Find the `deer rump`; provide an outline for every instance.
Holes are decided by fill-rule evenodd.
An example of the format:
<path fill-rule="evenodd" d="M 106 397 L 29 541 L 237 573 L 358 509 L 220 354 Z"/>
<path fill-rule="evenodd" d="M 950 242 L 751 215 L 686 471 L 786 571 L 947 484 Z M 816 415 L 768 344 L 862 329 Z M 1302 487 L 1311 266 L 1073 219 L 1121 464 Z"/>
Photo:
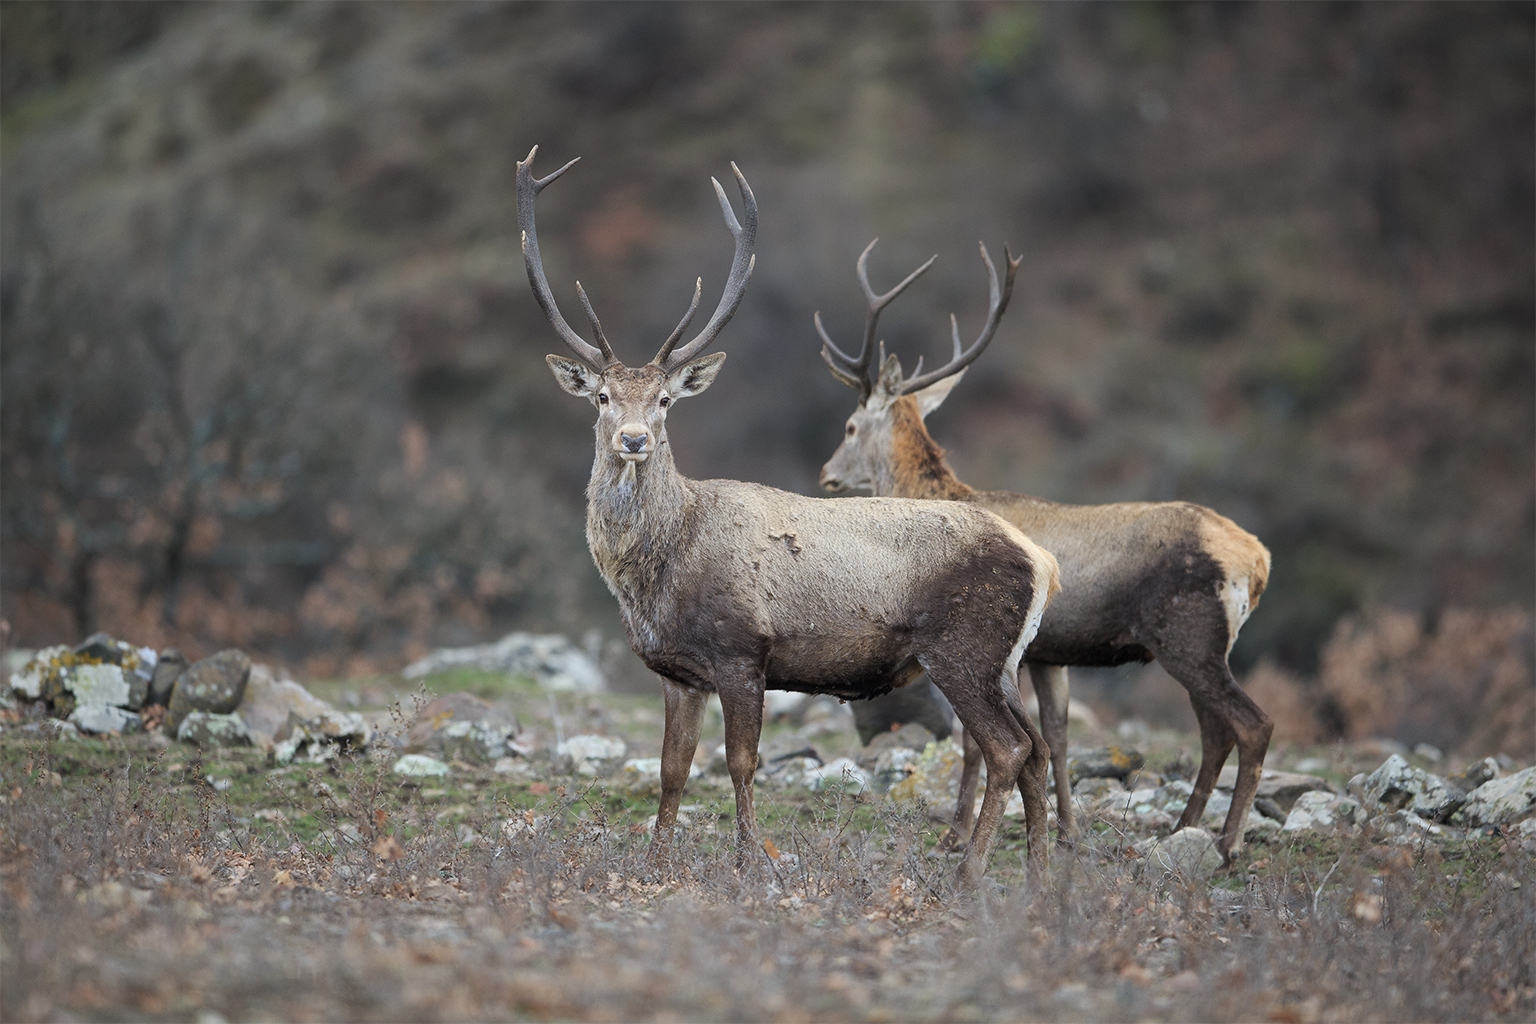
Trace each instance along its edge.
<path fill-rule="evenodd" d="M 1015 528 L 979 506 L 868 498 L 856 504 L 814 499 L 737 481 L 700 481 L 695 484 L 694 535 L 666 562 L 650 599 L 626 606 L 624 618 L 632 647 L 652 671 L 688 687 L 713 693 L 721 665 L 747 660 L 761 667 L 767 689 L 822 693 L 846 699 L 874 698 L 910 682 L 924 670 L 982 671 L 999 681 L 1036 631 L 1053 580 L 1034 545 Z M 960 651 L 991 653 L 989 666 L 954 659 Z"/>

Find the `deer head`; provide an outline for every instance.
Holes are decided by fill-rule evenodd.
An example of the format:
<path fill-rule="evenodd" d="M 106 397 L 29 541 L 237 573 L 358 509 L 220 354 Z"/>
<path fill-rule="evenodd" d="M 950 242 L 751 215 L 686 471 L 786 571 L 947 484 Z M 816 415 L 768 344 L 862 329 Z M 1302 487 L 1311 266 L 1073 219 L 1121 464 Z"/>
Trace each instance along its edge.
<path fill-rule="evenodd" d="M 698 280 L 689 310 L 649 363 L 636 368 L 626 367 L 614 354 L 589 299 L 578 281 L 576 290 L 597 346 L 588 343 L 563 319 L 546 280 L 538 248 L 534 211 L 536 195 L 576 163 L 575 159 L 540 180 L 532 177 L 531 166 L 537 146 L 517 166 L 518 210 L 526 268 L 535 297 L 548 320 L 577 358 L 553 355 L 545 357 L 559 385 L 570 394 L 589 399 L 597 410 L 597 456 L 622 467 L 625 480 L 633 481 L 636 468 L 666 446 L 665 420 L 672 401 L 701 392 L 713 381 L 726 357 L 721 352 L 694 358 L 710 345 L 735 313 L 755 264 L 753 249 L 757 227 L 757 208 L 752 191 L 733 162 L 732 166 L 744 204 L 746 226 L 739 224 L 722 186 L 712 179 L 727 225 L 735 241 L 735 256 L 720 302 L 706 326 L 682 347 L 675 347 L 698 310 L 703 280 Z"/>
<path fill-rule="evenodd" d="M 990 295 L 989 314 L 980 334 L 969 347 L 962 346 L 956 317 L 951 315 L 953 354 L 949 363 L 923 374 L 921 356 L 911 377 L 905 377 L 897 355 L 886 355 L 880 342 L 878 367 L 872 366 L 878 317 L 882 309 L 934 263 L 935 255 L 884 295 L 876 295 L 868 281 L 867 260 L 877 240 L 871 242 L 858 259 L 857 275 L 867 303 L 866 327 L 858 356 L 849 356 L 833 342 L 816 313 L 814 322 L 823 343 L 821 355 L 835 377 L 860 392 L 860 404 L 847 421 L 843 441 L 822 470 L 821 485 L 834 493 L 854 488 L 867 488 L 878 494 L 891 494 L 897 446 L 903 443 L 901 420 L 916 418 L 914 426 L 920 429 L 922 420 L 942 403 L 970 365 L 989 344 L 1010 299 L 1020 259 L 1012 258 L 1005 247 L 1006 275 L 1001 284 L 984 243 L 979 248 L 989 275 Z M 910 394 L 913 404 L 898 401 Z"/>

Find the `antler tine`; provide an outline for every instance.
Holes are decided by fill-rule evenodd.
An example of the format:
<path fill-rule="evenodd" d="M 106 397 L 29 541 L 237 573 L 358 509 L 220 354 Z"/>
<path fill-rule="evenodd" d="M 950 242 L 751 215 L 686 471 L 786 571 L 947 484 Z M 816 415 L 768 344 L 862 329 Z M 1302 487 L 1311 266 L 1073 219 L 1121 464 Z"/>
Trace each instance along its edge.
<path fill-rule="evenodd" d="M 558 335 L 585 363 L 599 371 L 617 361 L 579 284 L 578 291 L 600 346 L 594 347 L 581 338 L 568 324 L 558 309 L 544 272 L 537 242 L 534 206 L 537 195 L 578 161 L 574 159 L 542 179 L 534 179 L 530 167 L 539 147 L 533 146 L 525 160 L 517 163 L 517 197 L 521 241 L 528 277 L 537 302 Z"/>
<path fill-rule="evenodd" d="M 858 357 L 850 357 L 834 344 L 822 328 L 818 316 L 817 327 L 824 342 L 824 358 L 831 367 L 834 357 L 842 366 L 833 367 L 834 375 L 844 382 L 859 388 L 862 398 L 867 398 L 872 391 L 873 385 L 869 371 L 879 314 L 887 304 L 900 294 L 915 280 L 930 268 L 937 258 L 936 254 L 883 295 L 877 295 L 868 281 L 867 265 L 868 257 L 878 241 L 876 237 L 863 251 L 857 263 L 857 276 L 866 299 L 867 309 L 866 325 Z"/>
<path fill-rule="evenodd" d="M 697 278 L 696 283 L 696 288 L 689 308 L 677 326 L 664 343 L 654 361 L 659 365 L 665 363 L 672 349 L 696 314 L 701 297 L 702 285 L 702 278 Z"/>
<path fill-rule="evenodd" d="M 962 349 L 956 317 L 952 314 L 952 339 L 954 355 L 948 363 L 926 374 L 917 374 L 901 383 L 900 394 L 909 394 L 962 370 L 977 358 L 990 342 L 1011 297 L 1016 273 L 1022 258 L 1013 258 L 1005 245 L 1006 276 L 1000 288 L 996 270 L 984 243 L 980 243 L 980 251 L 989 275 L 990 310 L 987 320 L 979 336 L 968 349 Z"/>
<path fill-rule="evenodd" d="M 847 371 L 834 357 L 833 352 L 844 362 L 851 362 L 832 341 L 823 327 L 818 310 L 813 317 L 816 328 L 824 343 L 821 352 L 821 356 L 834 376 L 845 385 L 858 389 L 863 393 L 867 382 L 865 378 L 855 376 Z"/>
<path fill-rule="evenodd" d="M 662 347 L 653 362 L 669 370 L 685 362 L 712 343 L 733 316 L 742 301 L 746 284 L 755 267 L 754 245 L 758 222 L 758 209 L 752 190 L 736 164 L 731 165 L 742 198 L 746 223 L 744 227 L 738 222 L 725 191 L 716 178 L 711 178 L 728 228 L 735 240 L 735 252 L 730 273 L 717 308 L 700 333 L 680 348 L 674 350 L 673 346 L 683 330 L 682 326 Z M 692 319 L 691 311 L 684 321 L 684 325 Z"/>

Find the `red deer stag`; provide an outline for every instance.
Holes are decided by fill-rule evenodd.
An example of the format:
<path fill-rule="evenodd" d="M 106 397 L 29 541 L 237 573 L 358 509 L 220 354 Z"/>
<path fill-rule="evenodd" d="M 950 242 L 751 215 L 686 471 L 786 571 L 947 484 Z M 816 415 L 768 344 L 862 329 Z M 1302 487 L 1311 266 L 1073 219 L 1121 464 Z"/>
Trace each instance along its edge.
<path fill-rule="evenodd" d="M 563 390 L 589 400 L 597 410 L 595 456 L 587 491 L 587 537 L 599 572 L 617 599 L 630 646 L 663 681 L 665 717 L 656 851 L 665 851 L 698 738 L 706 696 L 716 692 L 724 715 L 727 765 L 736 791 L 739 867 L 757 847 L 752 785 L 757 764 L 765 688 L 862 698 L 883 694 L 927 671 L 978 743 L 991 779 L 972 843 L 958 869 L 964 886 L 978 883 L 1009 791 L 1016 780 L 1025 802 L 1031 867 L 1044 867 L 1047 848 L 1045 778 L 1049 752 L 1023 707 L 1016 684 L 1017 665 L 1057 584 L 1056 560 L 1015 528 L 976 505 L 883 499 L 875 503 L 819 500 L 741 481 L 687 479 L 676 468 L 665 430 L 671 403 L 709 387 L 726 354 L 701 355 L 735 313 L 755 262 L 756 202 L 746 181 L 733 164 L 746 215 L 743 229 L 717 180 L 714 187 L 737 248 L 719 307 L 697 337 L 677 345 L 698 307 L 701 281 L 686 315 L 649 363 L 633 369 L 618 361 L 579 282 L 576 289 L 597 346 L 574 332 L 558 310 L 542 269 L 535 228 L 535 197 L 576 161 L 539 180 L 530 173 L 536 147 L 517 168 L 519 219 L 527 272 L 536 300 L 576 359 L 550 355 L 546 360 Z"/>
<path fill-rule="evenodd" d="M 956 321 L 951 317 L 953 357 L 945 366 L 906 378 L 894 354 L 871 371 L 877 317 L 884 306 L 932 264 L 932 259 L 885 295 L 877 297 L 868 283 L 867 262 L 873 241 L 857 262 L 857 275 L 869 306 L 863 344 L 852 358 L 835 345 L 816 316 L 823 357 L 836 378 L 860 391 L 860 404 L 847 422 L 843 441 L 821 472 L 821 484 L 832 492 L 868 487 L 875 495 L 965 501 L 991 509 L 1057 555 L 1064 592 L 1050 604 L 1025 658 L 1039 700 L 1041 727 L 1052 754 L 1061 835 L 1072 832 L 1072 808 L 1067 766 L 1067 666 L 1108 666 L 1155 659 L 1187 689 L 1201 732 L 1203 760 L 1178 828 L 1199 823 L 1219 771 L 1235 744 L 1239 753 L 1237 784 L 1217 847 L 1228 862 L 1238 849 L 1272 730 L 1272 722 L 1236 684 L 1226 660 L 1233 642 L 1266 586 L 1271 554 L 1256 538 L 1211 509 L 1187 502 L 1070 505 L 1006 492 L 977 491 L 957 478 L 924 425 L 925 416 L 938 407 L 991 340 L 1010 297 L 1019 261 L 1008 257 L 1002 286 L 984 244 L 980 251 L 990 276 L 990 312 L 979 338 L 963 350 Z M 956 832 L 965 833 L 972 813 L 977 765 L 969 747 Z"/>

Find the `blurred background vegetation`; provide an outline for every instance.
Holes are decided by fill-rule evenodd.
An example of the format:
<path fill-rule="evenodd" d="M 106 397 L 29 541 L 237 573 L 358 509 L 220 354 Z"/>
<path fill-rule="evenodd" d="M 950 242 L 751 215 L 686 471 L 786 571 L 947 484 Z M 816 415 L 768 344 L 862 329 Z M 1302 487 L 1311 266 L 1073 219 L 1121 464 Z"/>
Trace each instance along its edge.
<path fill-rule="evenodd" d="M 712 305 L 731 253 L 707 179 L 739 162 L 763 209 L 756 276 L 721 346 L 732 355 L 719 383 L 670 425 L 682 470 L 811 492 L 855 399 L 821 367 L 811 312 L 846 339 L 863 323 L 853 260 L 878 235 L 871 276 L 889 285 L 935 251 L 939 264 L 882 318 L 883 337 L 907 362 L 943 354 L 950 310 L 973 332 L 987 302 L 977 239 L 1024 254 L 1016 294 L 997 340 L 930 426 L 967 482 L 1073 502 L 1189 498 L 1232 516 L 1274 551 L 1273 581 L 1232 658 L 1294 735 L 1392 734 L 1448 742 L 1447 707 L 1478 728 L 1483 709 L 1530 703 L 1536 516 L 1533 8 L 1529 4 L 493 3 L 69 3 L 6 3 L 0 11 L 3 612 L 18 646 L 74 641 L 95 629 L 198 656 L 234 644 L 316 676 L 390 670 L 436 646 L 489 640 L 512 628 L 619 637 L 617 614 L 584 549 L 582 493 L 591 459 L 590 409 L 555 388 L 541 357 L 559 347 L 528 291 L 517 243 L 514 164 L 537 142 L 540 172 L 585 157 L 540 203 L 546 268 L 569 314 L 582 278 L 622 358 L 648 358 L 679 316 L 697 274 Z M 1127 671 L 1078 677 L 1107 704 L 1183 697 Z"/>

